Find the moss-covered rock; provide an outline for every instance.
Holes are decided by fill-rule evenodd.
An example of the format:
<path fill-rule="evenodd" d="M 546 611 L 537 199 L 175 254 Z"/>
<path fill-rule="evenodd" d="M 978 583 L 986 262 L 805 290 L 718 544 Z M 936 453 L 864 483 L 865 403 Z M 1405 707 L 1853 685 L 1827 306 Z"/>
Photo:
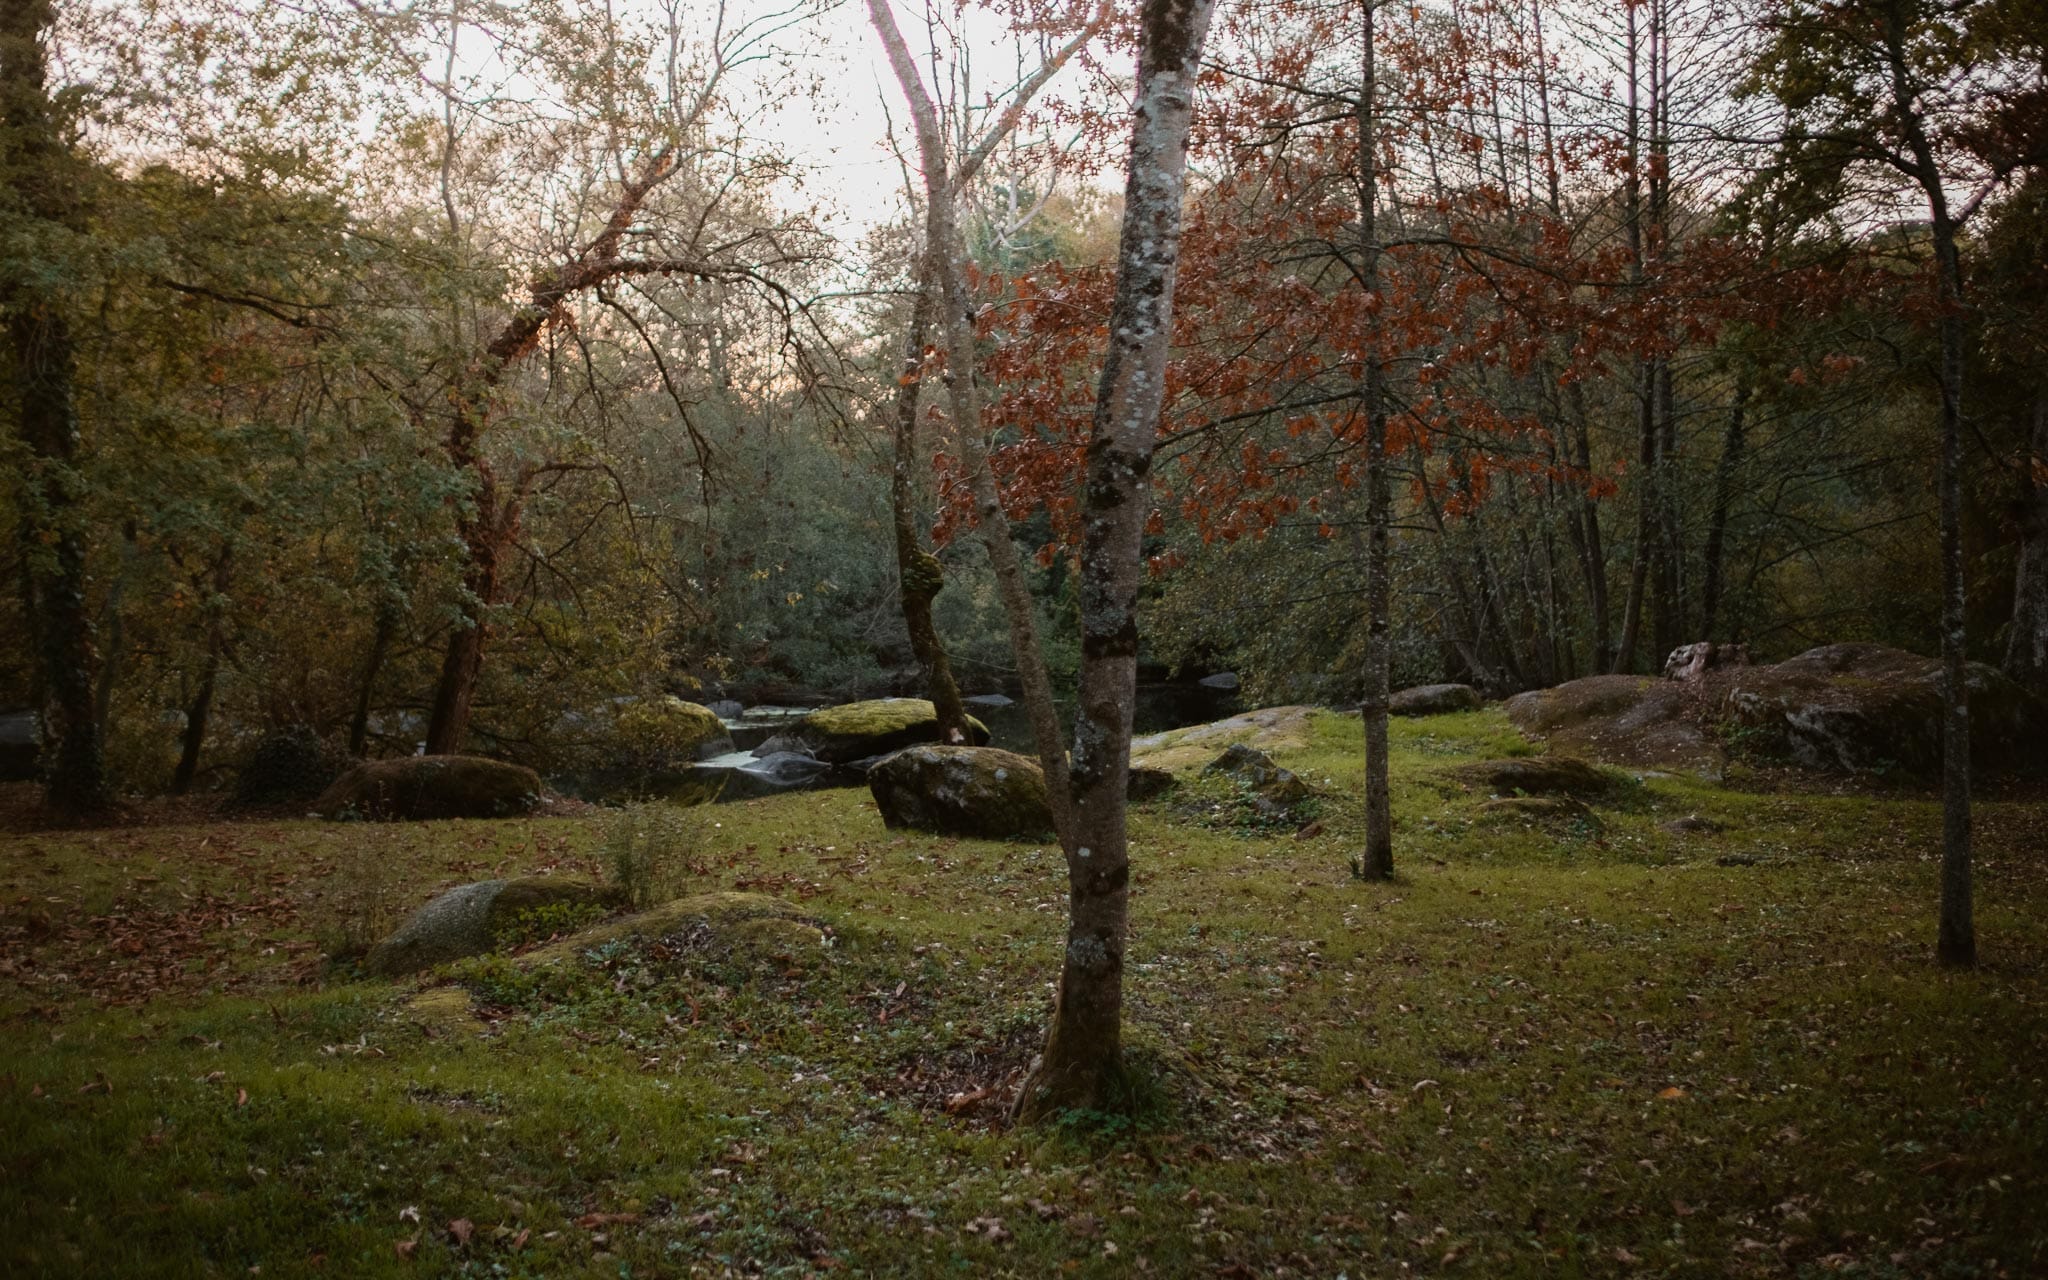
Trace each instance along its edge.
<path fill-rule="evenodd" d="M 609 800 L 657 798 L 685 804 L 706 803 L 718 797 L 722 776 L 697 771 L 697 763 L 734 751 L 733 741 L 722 719 L 707 707 L 668 695 L 631 703 L 618 711 L 609 734 L 583 752 L 583 763 L 574 769 L 574 791 L 591 798 Z"/>
<path fill-rule="evenodd" d="M 624 901 L 618 890 L 578 877 L 531 876 L 508 880 L 492 880 L 456 887 L 426 903 L 365 957 L 362 969 L 376 976 L 395 977 L 497 949 L 526 931 L 528 919 L 537 914 L 568 908 L 614 909 Z"/>
<path fill-rule="evenodd" d="M 527 767 L 481 757 L 444 755 L 407 757 L 367 762 L 351 768 L 319 795 L 312 807 L 321 817 L 362 819 L 382 821 L 504 817 L 531 812 L 541 803 L 542 787 L 538 775 Z"/>
<path fill-rule="evenodd" d="M 1757 756 L 1814 769 L 1853 772 L 1895 771 L 1930 777 L 1940 773 L 1942 728 L 1941 668 L 1939 661 L 1877 644 L 1835 644 L 1810 650 L 1780 664 L 1740 669 L 1730 675 L 1721 704 L 1725 729 L 1734 745 Z M 2048 768 L 2048 707 L 1994 668 L 1973 662 L 1968 667 L 1972 761 L 1990 771 L 2032 772 Z"/>
<path fill-rule="evenodd" d="M 1206 775 L 1217 775 L 1230 779 L 1249 793 L 1258 812 L 1265 818 L 1276 819 L 1291 815 L 1295 807 L 1309 799 L 1312 793 L 1308 785 L 1294 773 L 1279 766 L 1263 752 L 1245 743 L 1239 743 L 1228 748 L 1202 771 Z"/>
<path fill-rule="evenodd" d="M 869 787 L 886 825 L 950 835 L 995 839 L 1048 837 L 1054 828 L 1042 771 L 1036 762 L 1000 749 L 929 745 L 907 748 L 880 761 L 868 771 Z"/>
<path fill-rule="evenodd" d="M 1184 727 L 1134 739 L 1132 746 L 1133 762 L 1170 770 L 1179 770 L 1213 760 L 1218 749 L 1241 743 L 1266 751 L 1301 750 L 1310 745 L 1310 720 L 1316 709 L 1303 704 L 1263 708 L 1209 723 Z"/>
<path fill-rule="evenodd" d="M 1128 800 L 1140 802 L 1155 798 L 1173 789 L 1177 784 L 1176 776 L 1171 770 L 1147 764 L 1135 763 L 1130 766 L 1127 782 L 1126 792 Z"/>
<path fill-rule="evenodd" d="M 843 764 L 938 740 L 937 710 L 928 699 L 891 698 L 845 704 L 814 711 L 799 721 L 793 733 L 808 746 L 808 754 L 826 763 Z M 987 743 L 989 732 L 980 721 L 969 716 L 968 725 L 973 747 Z"/>
<path fill-rule="evenodd" d="M 1489 760 L 1466 765 L 1454 771 L 1454 776 L 1470 784 L 1482 786 L 1499 795 L 1595 797 L 1607 795 L 1623 784 L 1621 779 L 1581 759 L 1567 756 L 1542 756 Z"/>
<path fill-rule="evenodd" d="M 1389 702 L 1389 714 L 1401 716 L 1427 716 L 1473 710 L 1483 706 L 1483 698 L 1477 689 L 1465 684 L 1445 683 L 1410 687 L 1393 693 Z"/>
<path fill-rule="evenodd" d="M 1717 776 L 1722 765 L 1720 744 L 1705 726 L 1703 713 L 1710 695 L 1703 685 L 1624 675 L 1600 675 L 1570 681 L 1552 688 L 1521 693 L 1507 700 L 1504 709 L 1510 720 L 1526 734 L 1546 740 L 1554 749 L 1624 765 L 1689 769 Z"/>

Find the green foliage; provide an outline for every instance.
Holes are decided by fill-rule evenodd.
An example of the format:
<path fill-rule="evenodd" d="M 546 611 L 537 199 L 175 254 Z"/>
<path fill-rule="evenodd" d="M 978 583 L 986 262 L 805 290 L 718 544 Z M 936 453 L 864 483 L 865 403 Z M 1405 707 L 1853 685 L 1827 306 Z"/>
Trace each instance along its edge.
<path fill-rule="evenodd" d="M 604 816 L 601 852 L 609 882 L 623 893 L 631 909 L 644 909 L 678 896 L 686 876 L 701 874 L 699 863 L 705 841 L 705 809 L 650 801 L 610 811 Z"/>
<path fill-rule="evenodd" d="M 516 912 L 498 933 L 497 942 L 500 947 L 514 950 L 576 932 L 602 920 L 610 913 L 602 904 L 591 902 L 553 902 L 526 908 Z"/>

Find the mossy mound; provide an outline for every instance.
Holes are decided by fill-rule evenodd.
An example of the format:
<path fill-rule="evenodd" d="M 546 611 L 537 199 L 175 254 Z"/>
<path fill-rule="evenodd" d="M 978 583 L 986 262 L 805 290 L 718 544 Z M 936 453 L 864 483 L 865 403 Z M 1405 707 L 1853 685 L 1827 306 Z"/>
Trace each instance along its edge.
<path fill-rule="evenodd" d="M 399 1012 L 400 1018 L 419 1027 L 431 1037 L 454 1034 L 474 1034 L 484 1030 L 484 1023 L 475 1015 L 473 997 L 466 989 L 459 987 L 438 987 L 424 991 L 406 1002 Z"/>
<path fill-rule="evenodd" d="M 446 755 L 407 757 L 367 762 L 351 768 L 321 793 L 313 805 L 314 812 L 329 819 L 352 818 L 382 821 L 505 817 L 534 811 L 542 800 L 542 784 L 531 768 L 486 758 Z"/>
<path fill-rule="evenodd" d="M 904 749 L 877 763 L 868 773 L 869 787 L 886 825 L 950 835 L 992 839 L 1049 837 L 1054 827 L 1041 766 L 1017 754 L 993 748 L 920 746 Z"/>
<path fill-rule="evenodd" d="M 1474 763 L 1454 770 L 1452 775 L 1467 783 L 1484 787 L 1500 796 L 1568 796 L 1582 799 L 1610 795 L 1622 785 L 1621 779 L 1581 759 L 1567 756 L 1544 756 L 1490 760 Z"/>
<path fill-rule="evenodd" d="M 928 699 L 892 698 L 851 703 L 821 709 L 806 716 L 795 726 L 795 733 L 809 748 L 809 755 L 826 763 L 842 764 L 892 752 L 906 747 L 938 741 L 937 710 Z M 972 747 L 987 743 L 990 732 L 978 719 L 967 718 Z"/>
<path fill-rule="evenodd" d="M 572 921 L 587 911 L 616 909 L 623 901 L 618 890 L 578 877 L 532 876 L 509 880 L 492 880 L 457 887 L 429 901 L 366 955 L 362 968 L 369 974 L 394 978 L 459 959 L 484 954 L 519 938 L 536 918 Z"/>
<path fill-rule="evenodd" d="M 1583 801 L 1571 796 L 1514 796 L 1490 801 L 1481 806 L 1478 820 L 1491 825 L 1521 825 L 1553 830 L 1577 828 L 1597 833 L 1603 829 L 1602 821 Z"/>
<path fill-rule="evenodd" d="M 830 937 L 819 921 L 789 902 L 759 893 L 728 891 L 690 896 L 592 927 L 516 958 L 519 969 L 539 970 L 577 964 L 583 956 L 636 949 L 657 951 L 667 956 L 696 955 L 748 965 L 764 964 L 780 970 L 807 969 L 822 957 Z"/>

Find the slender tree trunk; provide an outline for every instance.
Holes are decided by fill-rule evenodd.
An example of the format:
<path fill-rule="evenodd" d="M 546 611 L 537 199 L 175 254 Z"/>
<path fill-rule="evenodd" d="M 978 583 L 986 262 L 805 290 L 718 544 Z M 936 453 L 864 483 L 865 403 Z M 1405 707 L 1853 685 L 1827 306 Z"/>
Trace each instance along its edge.
<path fill-rule="evenodd" d="M 894 412 L 891 499 L 901 606 L 913 652 L 924 674 L 930 698 L 935 707 L 940 742 L 964 744 L 970 741 L 965 708 L 933 616 L 933 600 L 945 586 L 943 568 L 937 557 L 924 549 L 917 527 L 915 475 L 920 463 L 917 439 L 925 345 L 932 321 L 933 291 L 927 270 L 919 272 L 918 286 L 905 343 Z"/>
<path fill-rule="evenodd" d="M 380 608 L 377 614 L 370 650 L 365 660 L 359 683 L 356 705 L 351 721 L 348 749 L 349 756 L 360 758 L 366 754 L 369 719 L 373 701 L 375 686 L 397 627 L 396 612 Z"/>
<path fill-rule="evenodd" d="M 1064 849 L 1074 848 L 1068 760 L 1037 630 L 1036 612 L 988 457 L 982 429 L 972 305 L 966 282 L 965 245 L 957 224 L 957 191 L 937 113 L 886 0 L 869 0 L 869 12 L 912 113 L 926 186 L 927 252 L 937 290 L 938 325 L 947 349 L 946 384 L 949 404 L 977 515 L 976 529 L 987 553 L 1008 621 L 1026 710 L 1032 725 L 1053 818 Z"/>
<path fill-rule="evenodd" d="M 1598 503 L 1588 487 L 1582 487 L 1579 494 L 1579 520 L 1575 527 L 1575 540 L 1580 550 L 1593 636 L 1591 647 L 1592 669 L 1603 673 L 1614 666 L 1608 582 L 1608 566 Z M 1584 486 L 1590 487 L 1592 470 L 1588 416 L 1582 388 L 1575 382 L 1569 391 L 1572 460 Z"/>
<path fill-rule="evenodd" d="M 1186 147 L 1213 0 L 1144 0 L 1140 18 L 1141 49 L 1116 290 L 1086 463 L 1081 570 L 1081 675 L 1073 757 L 1074 845 L 1069 851 L 1070 919 L 1056 1007 L 1042 1058 L 1019 1096 L 1019 1116 L 1030 1121 L 1073 1108 L 1101 1109 L 1112 1104 L 1123 1073 L 1121 1046 L 1122 981 L 1128 922 L 1127 786 L 1138 646 L 1137 610 L 1149 476 L 1163 401 L 1186 177 Z"/>
<path fill-rule="evenodd" d="M 1614 670 L 1623 673 L 1635 671 L 1647 586 L 1656 555 L 1658 496 L 1656 482 L 1656 432 L 1650 390 L 1652 368 L 1647 362 L 1638 365 L 1636 378 L 1638 445 L 1637 467 L 1640 475 L 1635 545 L 1632 557 L 1628 593 L 1624 607 L 1623 628 Z"/>
<path fill-rule="evenodd" d="M 176 795 L 188 795 L 195 777 L 210 718 L 221 660 L 218 643 L 210 643 L 197 694 L 186 710 L 186 722 L 182 736 L 180 756 L 172 779 L 171 792 Z"/>
<path fill-rule="evenodd" d="M 1677 438 L 1672 370 L 1668 358 L 1656 361 L 1654 376 L 1654 406 L 1657 436 L 1657 517 L 1659 554 L 1656 566 L 1652 611 L 1654 643 L 1653 667 L 1660 667 L 1670 652 L 1687 641 L 1682 632 L 1685 621 L 1682 594 L 1682 541 L 1679 523 L 1677 488 Z"/>
<path fill-rule="evenodd" d="M 463 579 L 466 602 L 448 640 L 423 749 L 429 755 L 460 754 L 466 736 L 489 633 L 489 609 L 498 602 L 501 540 L 493 527 L 497 504 L 495 486 L 487 470 L 480 473 L 481 482 L 474 498 L 475 508 L 457 521 L 468 557 Z"/>
<path fill-rule="evenodd" d="M 212 615 L 208 625 L 207 650 L 199 690 L 187 710 L 179 760 L 174 772 L 171 792 L 178 795 L 188 794 L 194 779 L 203 748 L 227 637 L 219 611 L 219 598 L 224 597 L 231 583 L 233 547 L 223 548 L 212 569 L 211 594 L 215 599 L 207 603 Z"/>
<path fill-rule="evenodd" d="M 1934 231 L 1942 315 L 1939 324 L 1941 398 L 1942 402 L 1939 482 L 1942 578 L 1941 643 L 1945 712 L 1943 730 L 1943 850 L 1937 954 L 1940 963 L 1957 968 L 1976 964 L 1972 872 L 1972 816 L 1969 701 L 1966 666 L 1966 591 L 1962 539 L 1961 467 L 1963 354 L 1962 281 L 1955 229 L 1942 206 L 1937 184 L 1934 196 Z"/>
<path fill-rule="evenodd" d="M 2021 481 L 2025 487 L 2020 522 L 2020 552 L 2015 584 L 2013 613 L 2004 664 L 2007 674 L 2040 697 L 2048 698 L 2048 388 L 2043 388 L 2035 397 L 2030 447 Z"/>
<path fill-rule="evenodd" d="M 86 817 L 105 810 L 111 804 L 94 693 L 95 653 L 87 593 L 87 548 L 79 467 L 80 437 L 74 394 L 75 348 L 62 300 L 37 281 L 11 278 L 0 282 L 6 296 L 22 445 L 26 456 L 20 496 L 25 553 L 36 611 L 30 619 L 42 681 L 48 693 L 49 733 L 57 742 L 45 800 L 60 817 Z M 75 226 L 80 216 L 71 167 L 47 90 L 41 33 L 54 19 L 48 0 L 0 0 L 0 122 L 7 136 L 0 144 L 0 162 L 18 208 L 35 221 Z"/>
<path fill-rule="evenodd" d="M 1752 391 L 1746 370 L 1737 383 L 1713 481 L 1713 496 L 1703 553 L 1702 620 L 1701 640 L 1715 640 L 1722 602 L 1726 532 L 1736 495 L 1736 486 L 1746 446 L 1746 410 Z"/>
<path fill-rule="evenodd" d="M 1389 554 L 1390 490 L 1387 474 L 1387 429 L 1382 364 L 1375 350 L 1366 355 L 1362 386 L 1366 427 L 1367 543 L 1366 568 L 1366 630 L 1362 714 L 1364 724 L 1366 826 L 1364 851 L 1353 863 L 1354 874 L 1364 880 L 1388 880 L 1394 874 L 1388 770 L 1390 679 L 1389 626 Z M 1361 81 L 1356 110 L 1358 156 L 1359 286 L 1369 296 L 1379 293 L 1380 248 L 1377 238 L 1376 0 L 1362 0 L 1362 48 Z"/>

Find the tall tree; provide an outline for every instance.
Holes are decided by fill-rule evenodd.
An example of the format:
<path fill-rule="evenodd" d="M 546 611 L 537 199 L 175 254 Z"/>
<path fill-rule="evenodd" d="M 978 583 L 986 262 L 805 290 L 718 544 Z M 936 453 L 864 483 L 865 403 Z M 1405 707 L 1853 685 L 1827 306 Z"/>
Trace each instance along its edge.
<path fill-rule="evenodd" d="M 1145 0 L 1140 13 L 1140 54 L 1116 288 L 1087 455 L 1082 497 L 1080 694 L 1072 759 L 1073 832 L 1067 855 L 1071 910 L 1057 1000 L 1043 1055 L 1018 1100 L 1019 1116 L 1028 1121 L 1068 1109 L 1099 1109 L 1111 1100 L 1122 1073 L 1122 983 L 1128 928 L 1127 794 L 1139 634 L 1137 612 L 1149 478 L 1165 391 L 1185 192 L 1188 139 L 1213 0 Z"/>
<path fill-rule="evenodd" d="M 1354 865 L 1357 876 L 1382 881 L 1393 876 L 1390 791 L 1388 775 L 1389 705 L 1391 691 L 1389 527 L 1392 519 L 1388 467 L 1385 369 L 1375 343 L 1367 352 L 1361 382 L 1361 407 L 1366 420 L 1366 473 L 1367 499 L 1364 693 L 1366 834 L 1364 850 Z M 1382 250 L 1378 236 L 1377 211 L 1379 196 L 1376 0 L 1361 0 L 1362 49 L 1360 82 L 1356 102 L 1356 195 L 1359 232 L 1355 268 L 1359 288 L 1377 304 Z"/>
<path fill-rule="evenodd" d="M 1773 20 L 1773 38 L 1759 66 L 1759 83 L 1788 107 L 1795 125 L 1812 140 L 1797 153 L 1830 181 L 1849 169 L 1865 169 L 1907 186 L 1926 211 L 1937 354 L 1931 376 L 1939 401 L 1936 441 L 1941 573 L 1940 645 L 1943 674 L 1943 847 L 1936 955 L 1943 965 L 1973 966 L 1977 953 L 1972 899 L 1970 753 L 1962 483 L 1964 412 L 1965 287 L 1959 245 L 1961 230 L 2023 157 L 2009 148 L 1979 146 L 1976 131 L 1997 101 L 2030 91 L 2041 70 L 1978 55 L 1969 38 L 1969 24 L 1995 5 L 1975 0 L 1790 0 Z"/>
<path fill-rule="evenodd" d="M 29 609 L 56 750 L 46 800 L 57 814 L 82 817 L 103 810 L 109 801 L 100 722 L 94 697 L 96 658 L 89 606 L 78 415 L 74 397 L 75 347 L 60 275 L 84 219 L 79 190 L 80 162 L 67 144 L 65 123 L 49 92 L 45 37 L 55 17 L 49 0 L 0 0 L 0 154 L 13 250 L 0 267 L 0 295 L 14 364 L 16 431 L 24 454 L 21 533 L 27 567 Z"/>
<path fill-rule="evenodd" d="M 868 0 L 869 15 L 911 111 L 925 187 L 926 255 L 930 288 L 936 292 L 937 325 L 947 356 L 945 381 L 956 440 L 966 464 L 980 538 L 986 550 L 1008 620 L 1025 703 L 1046 782 L 1052 813 L 1063 844 L 1071 849 L 1072 825 L 1066 753 L 1042 648 L 1037 635 L 1036 612 L 987 453 L 975 348 L 974 310 L 967 281 L 967 245 L 960 229 L 958 202 L 963 189 L 1016 124 L 1033 97 L 1098 30 L 1107 13 L 1098 14 L 1026 79 L 982 138 L 955 161 L 948 153 L 938 112 L 886 0 Z"/>

